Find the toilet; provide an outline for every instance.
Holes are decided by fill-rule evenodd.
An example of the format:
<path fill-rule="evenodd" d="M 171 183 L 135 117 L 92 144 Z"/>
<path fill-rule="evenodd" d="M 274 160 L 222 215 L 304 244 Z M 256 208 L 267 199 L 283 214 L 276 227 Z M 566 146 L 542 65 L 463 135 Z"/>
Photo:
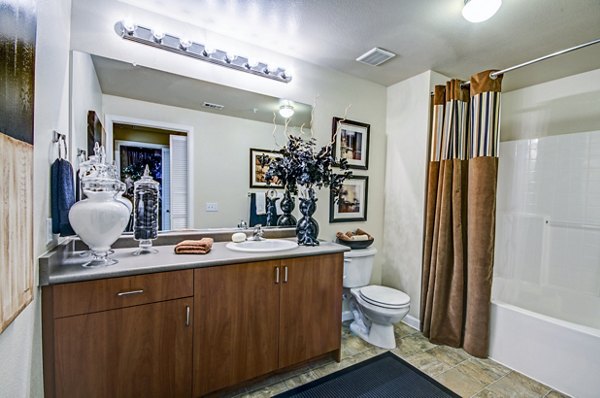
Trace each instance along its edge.
<path fill-rule="evenodd" d="M 373 267 L 374 258 L 377 250 L 373 248 L 354 250 L 344 253 L 344 275 L 343 284 L 344 288 L 349 289 L 350 295 L 345 294 L 345 300 L 353 316 L 353 321 L 350 326 L 352 332 L 367 342 L 380 348 L 391 349 L 396 348 L 396 342 L 394 334 L 394 324 L 400 321 L 408 314 L 410 306 L 410 297 L 405 293 L 399 290 L 387 287 L 369 284 Z"/>

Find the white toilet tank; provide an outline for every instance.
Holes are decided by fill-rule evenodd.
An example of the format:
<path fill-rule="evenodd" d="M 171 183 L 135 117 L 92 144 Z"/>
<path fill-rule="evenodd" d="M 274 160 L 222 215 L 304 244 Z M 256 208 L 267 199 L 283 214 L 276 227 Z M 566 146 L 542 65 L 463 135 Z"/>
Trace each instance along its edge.
<path fill-rule="evenodd" d="M 343 286 L 347 288 L 352 288 L 365 286 L 369 285 L 373 268 L 374 257 L 377 252 L 376 248 L 367 248 L 369 249 L 353 250 L 344 253 L 344 273 Z"/>

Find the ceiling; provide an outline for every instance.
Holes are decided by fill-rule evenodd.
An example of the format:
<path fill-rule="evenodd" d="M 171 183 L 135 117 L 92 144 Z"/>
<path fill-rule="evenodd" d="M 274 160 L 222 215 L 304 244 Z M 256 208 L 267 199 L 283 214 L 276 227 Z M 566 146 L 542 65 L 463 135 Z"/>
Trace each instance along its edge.
<path fill-rule="evenodd" d="M 349 74 L 387 86 L 431 69 L 451 77 L 468 78 L 471 74 L 487 69 L 501 69 L 569 47 L 600 38 L 600 0 L 503 0 L 503 5 L 493 18 L 480 24 L 472 24 L 461 18 L 462 0 L 180 0 L 121 0 L 137 7 L 172 17 L 230 37 Z M 600 68 L 600 44 L 507 74 L 504 81 L 505 91 L 590 70 Z M 395 52 L 397 56 L 383 65 L 375 67 L 361 64 L 355 61 L 356 57 L 376 46 Z"/>

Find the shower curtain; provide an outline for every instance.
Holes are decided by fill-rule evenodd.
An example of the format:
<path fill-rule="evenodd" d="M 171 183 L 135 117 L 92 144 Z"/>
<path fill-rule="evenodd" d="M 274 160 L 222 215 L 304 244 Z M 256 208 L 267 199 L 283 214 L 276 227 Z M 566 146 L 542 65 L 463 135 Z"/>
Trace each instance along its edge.
<path fill-rule="evenodd" d="M 451 80 L 444 86 L 436 86 L 434 91 L 431 130 L 431 155 L 429 169 L 426 205 L 424 251 L 422 267 L 421 312 L 420 318 L 422 332 L 432 343 L 461 347 L 474 356 L 486 357 L 488 352 L 490 305 L 494 243 L 496 186 L 498 158 L 501 76 L 494 80 L 489 77 L 490 71 L 483 71 L 471 77 L 470 89 L 462 88 L 460 80 Z"/>

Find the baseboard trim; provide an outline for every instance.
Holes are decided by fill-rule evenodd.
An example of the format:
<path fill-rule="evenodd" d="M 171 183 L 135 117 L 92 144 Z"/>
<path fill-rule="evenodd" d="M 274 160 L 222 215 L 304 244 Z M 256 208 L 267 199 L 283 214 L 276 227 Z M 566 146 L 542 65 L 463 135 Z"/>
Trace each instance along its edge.
<path fill-rule="evenodd" d="M 342 314 L 342 322 L 344 322 L 349 321 L 354 319 L 352 312 L 348 310 L 349 311 L 343 311 Z"/>
<path fill-rule="evenodd" d="M 410 315 L 406 315 L 404 319 L 403 318 L 403 323 L 404 323 L 413 328 L 417 330 L 420 330 L 420 320 Z"/>

